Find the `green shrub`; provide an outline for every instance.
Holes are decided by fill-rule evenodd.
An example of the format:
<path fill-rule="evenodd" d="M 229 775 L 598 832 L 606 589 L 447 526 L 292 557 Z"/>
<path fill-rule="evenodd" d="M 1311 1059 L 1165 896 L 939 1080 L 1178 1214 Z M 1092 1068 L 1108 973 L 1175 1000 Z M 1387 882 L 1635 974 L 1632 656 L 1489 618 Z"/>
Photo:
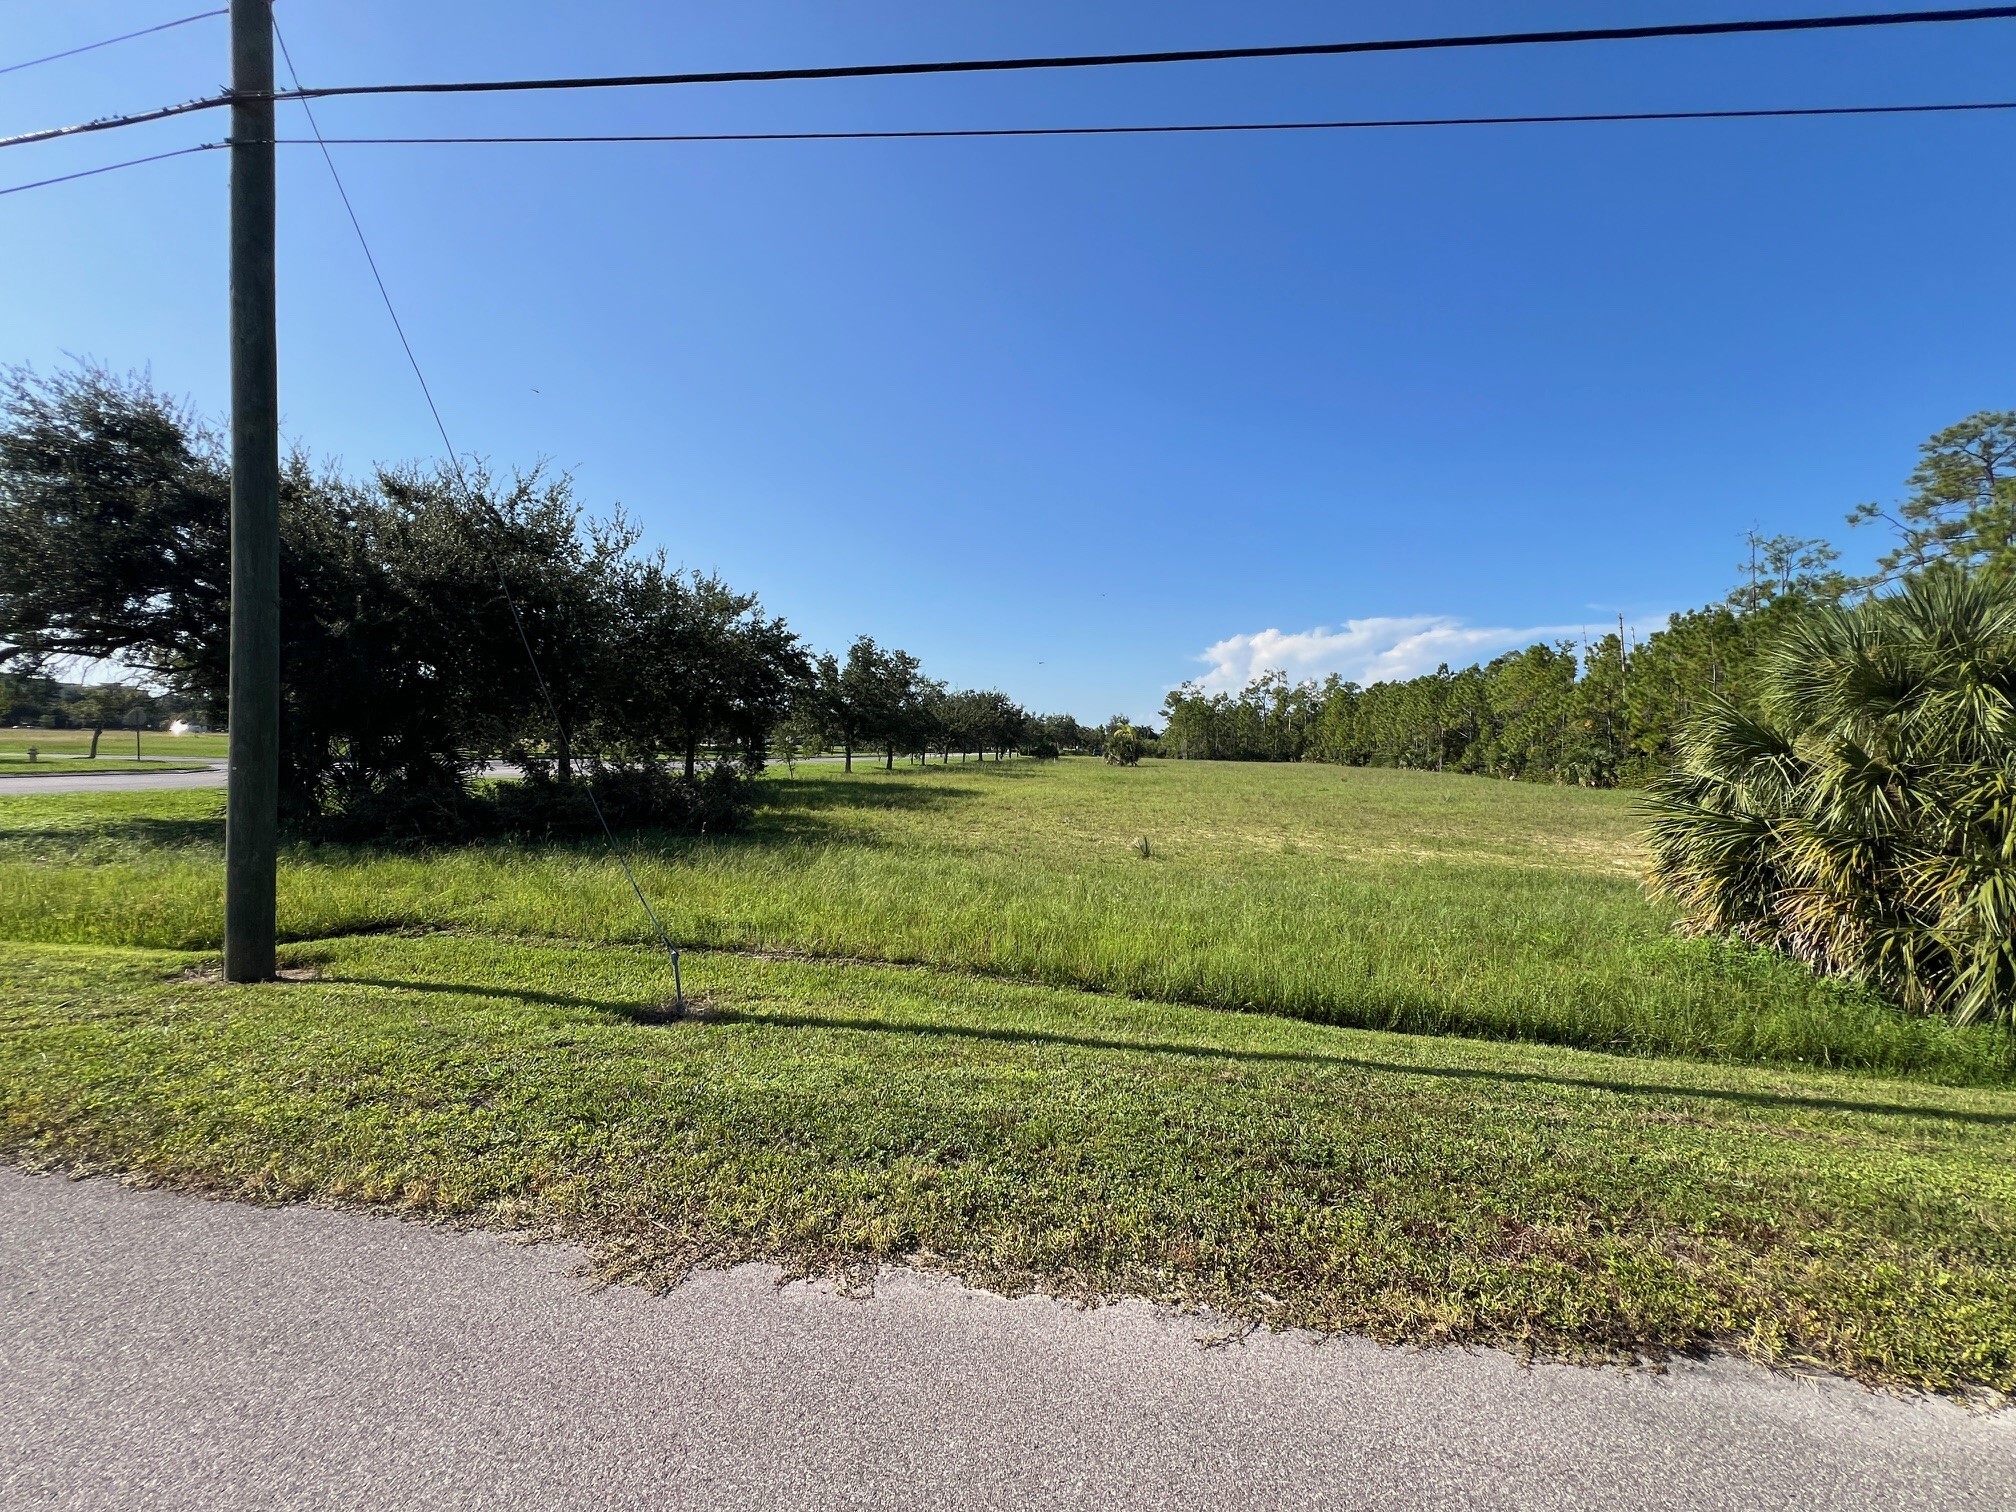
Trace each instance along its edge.
<path fill-rule="evenodd" d="M 753 779 L 734 762 L 716 763 L 690 778 L 661 763 L 592 763 L 583 775 L 561 782 L 542 764 L 527 765 L 524 777 L 472 789 L 449 774 L 434 782 L 394 781 L 349 789 L 340 805 L 327 805 L 305 830 L 311 839 L 398 844 L 450 843 L 507 836 L 537 839 L 591 838 L 602 832 L 596 809 L 617 830 L 649 828 L 684 834 L 722 834 L 743 828 L 754 799 Z"/>
<path fill-rule="evenodd" d="M 1686 929 L 1699 934 L 1731 934 L 1787 952 L 1825 972 L 1867 981 L 1914 1010 L 2009 1023 L 2016 1011 L 2016 700 L 2016 587 L 1948 570 L 1924 574 L 1894 593 L 1849 608 L 1819 612 L 1794 626 L 1764 658 L 1756 718 L 1726 703 L 1715 706 L 1688 732 L 1678 768 L 1656 784 L 1648 801 L 1654 889 L 1681 905 Z"/>

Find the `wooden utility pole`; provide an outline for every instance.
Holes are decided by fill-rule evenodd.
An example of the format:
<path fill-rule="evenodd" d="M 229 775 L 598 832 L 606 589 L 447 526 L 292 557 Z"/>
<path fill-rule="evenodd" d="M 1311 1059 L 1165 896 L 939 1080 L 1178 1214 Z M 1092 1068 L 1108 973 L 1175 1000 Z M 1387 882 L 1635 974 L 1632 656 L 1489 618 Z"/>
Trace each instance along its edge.
<path fill-rule="evenodd" d="M 232 51 L 230 234 L 231 447 L 232 451 L 229 708 L 224 971 L 229 981 L 263 981 L 274 977 L 279 753 L 279 463 L 276 314 L 274 84 L 271 0 L 230 0 Z"/>

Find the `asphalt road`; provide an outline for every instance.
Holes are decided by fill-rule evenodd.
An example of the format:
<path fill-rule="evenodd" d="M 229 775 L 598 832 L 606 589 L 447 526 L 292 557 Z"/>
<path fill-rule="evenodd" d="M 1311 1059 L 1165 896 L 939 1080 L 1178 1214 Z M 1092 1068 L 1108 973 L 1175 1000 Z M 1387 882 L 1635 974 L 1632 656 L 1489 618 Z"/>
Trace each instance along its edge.
<path fill-rule="evenodd" d="M 222 760 L 209 760 L 198 771 L 166 772 L 132 771 L 100 774 L 68 773 L 57 775 L 11 775 L 0 777 L 0 793 L 62 793 L 160 789 L 213 788 L 226 785 L 228 764 Z M 518 776 L 520 768 L 507 763 L 490 763 L 478 769 L 482 776 Z"/>
<path fill-rule="evenodd" d="M 311 1208 L 261 1209 L 0 1170 L 0 1504 L 8 1508 L 1224 1508 L 1984 1509 L 2016 1507 L 2016 1416 L 1900 1402 L 1844 1383 L 1783 1379 L 1727 1360 L 1653 1372 L 1523 1365 L 1498 1352 L 1418 1352 L 1268 1334 L 1210 1347 L 1207 1324 L 1134 1304 L 1082 1312 L 1037 1297 L 1009 1301 L 908 1272 L 882 1278 L 871 1300 L 852 1300 L 751 1267 L 702 1276 L 666 1297 L 584 1287 L 573 1251 Z"/>
<path fill-rule="evenodd" d="M 205 788 L 224 786 L 226 779 L 226 762 L 218 760 L 205 763 L 201 770 L 174 772 L 129 771 L 124 773 L 65 773 L 58 775 L 11 775 L 0 778 L 0 794 L 40 794 L 152 789 Z"/>

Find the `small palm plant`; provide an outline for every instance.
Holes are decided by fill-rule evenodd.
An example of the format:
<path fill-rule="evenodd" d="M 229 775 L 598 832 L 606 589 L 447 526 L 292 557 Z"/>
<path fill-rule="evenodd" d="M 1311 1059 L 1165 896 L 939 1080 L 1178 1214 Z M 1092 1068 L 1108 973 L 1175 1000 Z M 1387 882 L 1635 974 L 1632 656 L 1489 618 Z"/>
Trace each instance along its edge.
<path fill-rule="evenodd" d="M 1105 759 L 1108 764 L 1129 767 L 1138 765 L 1144 753 L 1144 743 L 1130 724 L 1118 724 L 1107 736 L 1105 744 Z"/>
<path fill-rule="evenodd" d="M 1826 972 L 1869 982 L 1913 1010 L 2009 1024 L 2016 1015 L 2016 588 L 1954 571 L 1934 571 L 1890 594 L 1802 619 L 1765 659 L 1755 717 L 1727 703 L 1715 706 L 1689 731 L 1677 769 L 1654 785 L 1648 803 L 1653 890 L 1677 903 L 1690 933 L 1732 935 L 1782 950 Z"/>

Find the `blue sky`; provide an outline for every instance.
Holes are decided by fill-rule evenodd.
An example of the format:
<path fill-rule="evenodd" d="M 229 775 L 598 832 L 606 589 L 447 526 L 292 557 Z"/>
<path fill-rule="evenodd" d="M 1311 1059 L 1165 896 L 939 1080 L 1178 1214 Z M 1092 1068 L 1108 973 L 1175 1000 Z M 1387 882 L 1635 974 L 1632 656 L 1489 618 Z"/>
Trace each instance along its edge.
<path fill-rule="evenodd" d="M 2007 296 L 2016 118 L 1987 117 L 1552 127 L 1226 138 L 600 147 L 339 149 L 339 162 L 459 446 L 505 465 L 550 458 L 600 507 L 621 503 L 674 558 L 754 589 L 821 646 L 866 632 L 919 653 L 934 674 L 1089 718 L 1151 712 L 1172 683 L 1275 666 L 1362 675 L 1485 656 L 1534 632 L 1635 623 L 1720 596 L 1749 527 L 1842 537 L 1851 505 L 1895 496 L 1924 436 L 1973 410 L 2015 405 L 2016 306 Z M 942 79 L 746 86 L 598 95 L 327 102 L 329 133 L 880 128 L 1869 103 L 2016 97 L 2016 22 L 1867 33 Z M 679 4 L 281 0 L 280 20 L 308 83 L 795 65 L 1034 52 L 1126 50 L 1817 12 L 1818 3 L 1225 3 Z M 224 154 L 207 154 L 0 200 L 0 358 L 53 367 L 71 353 L 134 369 L 216 413 L 225 400 Z M 282 403 L 290 435 L 355 467 L 439 450 L 319 158 L 282 149 Z M 227 74 L 224 23 L 218 20 L 0 79 L 0 133 L 209 93 Z M 0 64 L 202 8 L 185 0 L 9 5 Z M 0 154 L 7 184 L 222 135 L 218 115 Z"/>

